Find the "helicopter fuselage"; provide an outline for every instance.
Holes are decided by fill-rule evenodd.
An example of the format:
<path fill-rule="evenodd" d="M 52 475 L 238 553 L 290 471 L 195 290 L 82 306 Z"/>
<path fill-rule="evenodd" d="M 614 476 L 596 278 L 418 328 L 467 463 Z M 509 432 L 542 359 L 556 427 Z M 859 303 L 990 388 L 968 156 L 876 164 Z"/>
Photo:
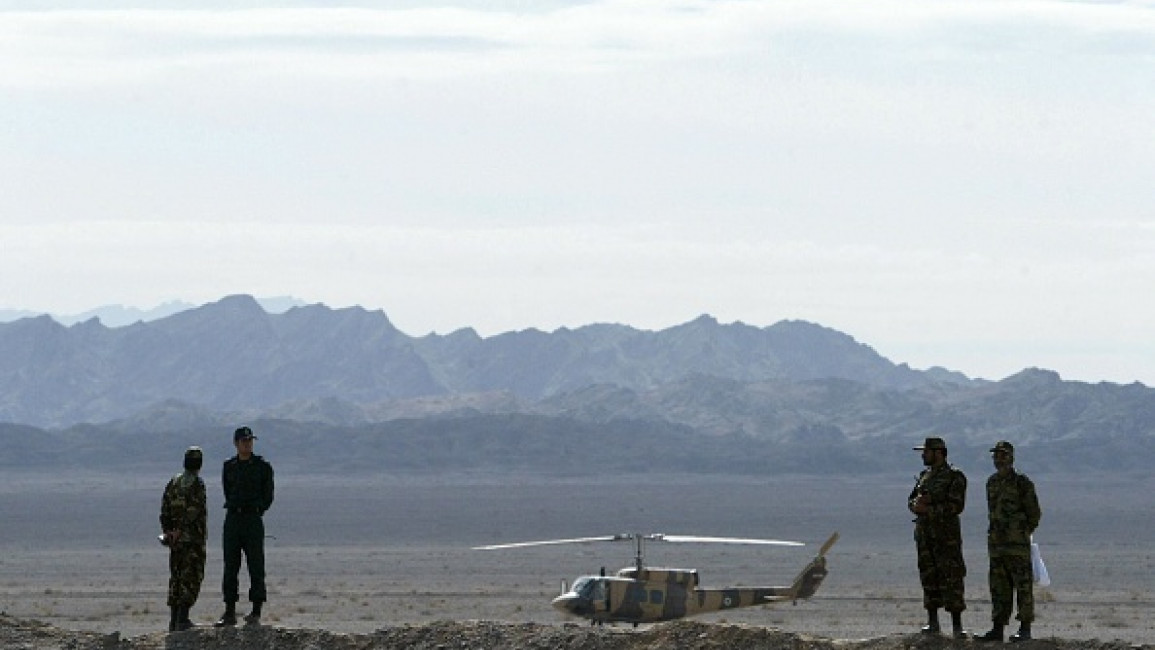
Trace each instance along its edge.
<path fill-rule="evenodd" d="M 585 618 L 595 623 L 611 622 L 646 623 L 670 620 L 711 612 L 767 604 L 777 601 L 809 596 L 826 575 L 825 564 L 820 557 L 804 571 L 794 585 L 779 587 L 745 587 L 703 588 L 698 586 L 698 574 L 696 570 L 632 567 L 623 569 L 615 576 L 584 576 L 575 580 L 573 587 L 553 600 L 553 606 L 566 614 Z"/>

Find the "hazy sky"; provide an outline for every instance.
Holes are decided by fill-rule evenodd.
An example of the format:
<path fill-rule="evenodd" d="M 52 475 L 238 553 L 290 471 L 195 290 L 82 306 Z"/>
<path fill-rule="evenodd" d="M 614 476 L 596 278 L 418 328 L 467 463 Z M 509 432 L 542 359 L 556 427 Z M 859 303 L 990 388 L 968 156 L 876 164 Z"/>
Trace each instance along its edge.
<path fill-rule="evenodd" d="M 707 314 L 764 327 L 783 319 L 804 319 L 843 331 L 892 360 L 923 369 L 936 364 L 994 380 L 1032 366 L 1054 369 L 1069 380 L 1155 383 L 1155 3 L 991 0 L 653 0 L 586 2 L 361 2 L 338 9 L 327 3 L 200 2 L 139 2 L 0 0 L 0 306 L 70 314 L 113 303 L 147 308 L 174 299 L 203 304 L 237 292 L 383 310 L 401 330 L 414 336 L 472 326 L 482 334 L 610 322 L 658 330 Z"/>

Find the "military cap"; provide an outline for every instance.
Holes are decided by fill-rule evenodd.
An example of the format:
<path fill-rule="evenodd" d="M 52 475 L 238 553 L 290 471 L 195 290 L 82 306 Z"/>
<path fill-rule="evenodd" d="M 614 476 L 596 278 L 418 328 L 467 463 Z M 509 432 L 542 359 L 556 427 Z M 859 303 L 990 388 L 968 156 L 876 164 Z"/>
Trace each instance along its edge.
<path fill-rule="evenodd" d="M 929 437 L 925 439 L 924 445 L 913 447 L 913 450 L 921 451 L 925 449 L 936 450 L 948 450 L 945 442 L 942 438 L 934 437 Z"/>
<path fill-rule="evenodd" d="M 203 453 L 200 447 L 196 446 L 189 446 L 184 453 L 183 465 L 186 470 L 195 471 L 199 471 L 203 464 Z"/>
<path fill-rule="evenodd" d="M 1014 453 L 1014 446 L 1010 442 L 1006 441 L 998 441 L 989 451 L 993 453 L 1001 451 L 1013 455 Z"/>
<path fill-rule="evenodd" d="M 245 439 L 257 439 L 250 428 L 246 426 L 243 426 L 236 429 L 234 433 L 234 442 L 236 442 Z"/>

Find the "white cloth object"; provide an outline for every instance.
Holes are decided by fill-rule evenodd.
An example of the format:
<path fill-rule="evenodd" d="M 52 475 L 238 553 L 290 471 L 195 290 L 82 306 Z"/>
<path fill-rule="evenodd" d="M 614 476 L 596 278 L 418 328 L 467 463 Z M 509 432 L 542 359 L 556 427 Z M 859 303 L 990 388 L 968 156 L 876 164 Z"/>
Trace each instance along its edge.
<path fill-rule="evenodd" d="M 1042 558 L 1038 544 L 1034 542 L 1032 535 L 1031 542 L 1031 560 L 1034 579 L 1035 583 L 1043 587 L 1049 586 L 1051 582 L 1046 566 Z"/>

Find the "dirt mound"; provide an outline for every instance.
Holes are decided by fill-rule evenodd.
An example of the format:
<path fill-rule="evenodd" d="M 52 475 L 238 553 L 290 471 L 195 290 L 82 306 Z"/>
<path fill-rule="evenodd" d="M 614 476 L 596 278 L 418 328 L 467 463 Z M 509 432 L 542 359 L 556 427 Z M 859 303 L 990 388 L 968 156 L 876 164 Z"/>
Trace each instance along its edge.
<path fill-rule="evenodd" d="M 472 650 L 791 650 L 925 650 L 968 646 L 973 642 L 912 634 L 853 641 L 808 636 L 762 627 L 682 621 L 640 629 L 488 622 L 440 622 L 384 628 L 369 634 L 339 634 L 323 630 L 262 627 L 217 629 L 204 627 L 180 633 L 157 633 L 122 639 L 118 633 L 106 634 L 60 629 L 37 621 L 18 619 L 0 613 L 0 647 L 21 650 L 271 650 L 446 650 L 462 648 Z M 1020 645 L 1023 650 L 1132 650 L 1151 647 L 1112 642 L 1043 639 Z"/>

